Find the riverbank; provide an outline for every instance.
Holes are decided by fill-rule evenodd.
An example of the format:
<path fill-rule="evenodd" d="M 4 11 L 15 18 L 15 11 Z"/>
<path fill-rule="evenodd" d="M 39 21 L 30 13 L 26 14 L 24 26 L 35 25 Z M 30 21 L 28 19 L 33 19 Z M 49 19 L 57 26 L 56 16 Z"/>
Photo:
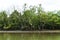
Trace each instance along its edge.
<path fill-rule="evenodd" d="M 60 33 L 60 30 L 49 30 L 47 31 L 0 31 L 0 33 Z"/>

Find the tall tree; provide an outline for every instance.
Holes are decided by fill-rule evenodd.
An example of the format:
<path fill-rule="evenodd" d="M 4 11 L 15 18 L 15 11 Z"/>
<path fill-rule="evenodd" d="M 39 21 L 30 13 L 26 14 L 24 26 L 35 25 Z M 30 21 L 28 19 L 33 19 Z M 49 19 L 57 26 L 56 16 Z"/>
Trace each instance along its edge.
<path fill-rule="evenodd" d="M 16 10 L 15 9 L 9 17 L 9 25 L 8 25 L 12 30 L 15 29 L 13 30 L 20 29 L 21 25 L 20 27 L 20 13 Z"/>

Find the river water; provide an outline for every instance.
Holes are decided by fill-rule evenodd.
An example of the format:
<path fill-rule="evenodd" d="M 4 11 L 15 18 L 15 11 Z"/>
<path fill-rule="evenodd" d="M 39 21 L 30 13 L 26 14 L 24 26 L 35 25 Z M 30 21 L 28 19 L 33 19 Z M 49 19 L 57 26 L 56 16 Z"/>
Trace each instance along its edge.
<path fill-rule="evenodd" d="M 14 34 L 10 33 L 12 34 L 4 33 L 6 34 L 2 33 L 0 35 L 0 40 L 60 40 L 60 34 L 43 34 L 45 33 L 42 34 L 38 33 L 40 34 L 36 33 L 38 34 L 31 34 L 33 33 L 29 34 L 23 34 L 19 33 L 21 34 L 15 34 L 17 33 Z"/>

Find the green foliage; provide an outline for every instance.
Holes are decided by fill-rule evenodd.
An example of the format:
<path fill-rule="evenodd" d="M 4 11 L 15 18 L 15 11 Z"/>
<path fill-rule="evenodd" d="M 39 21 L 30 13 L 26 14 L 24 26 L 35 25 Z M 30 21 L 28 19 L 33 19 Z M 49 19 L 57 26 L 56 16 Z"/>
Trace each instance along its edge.
<path fill-rule="evenodd" d="M 0 25 L 1 29 L 2 29 L 7 26 L 7 21 L 8 21 L 6 12 L 5 11 L 1 11 L 3 12 L 0 12 Z"/>
<path fill-rule="evenodd" d="M 39 5 L 39 7 L 34 6 L 28 9 L 26 9 L 26 4 L 24 5 L 24 11 L 21 14 L 19 11 L 15 10 L 9 15 L 9 17 L 7 15 L 6 11 L 2 11 L 2 12 L 0 12 L 0 30 L 56 30 L 56 29 L 60 29 L 60 11 L 57 11 L 57 13 L 54 12 L 46 12 L 42 9 L 41 4 Z M 21 15 L 22 14 L 22 15 Z"/>

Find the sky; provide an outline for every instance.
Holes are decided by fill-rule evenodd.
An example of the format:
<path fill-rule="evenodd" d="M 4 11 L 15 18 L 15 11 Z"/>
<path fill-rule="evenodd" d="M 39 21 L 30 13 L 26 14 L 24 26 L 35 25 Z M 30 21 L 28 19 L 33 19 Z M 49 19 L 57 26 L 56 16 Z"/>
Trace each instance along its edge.
<path fill-rule="evenodd" d="M 14 9 L 14 8 L 20 10 L 22 10 L 22 8 L 25 3 L 29 6 L 32 5 L 36 5 L 37 7 L 38 4 L 42 4 L 42 8 L 43 7 L 45 11 L 49 11 L 60 10 L 60 0 L 0 0 L 0 11 L 3 10 L 9 10 L 7 11 Z"/>

